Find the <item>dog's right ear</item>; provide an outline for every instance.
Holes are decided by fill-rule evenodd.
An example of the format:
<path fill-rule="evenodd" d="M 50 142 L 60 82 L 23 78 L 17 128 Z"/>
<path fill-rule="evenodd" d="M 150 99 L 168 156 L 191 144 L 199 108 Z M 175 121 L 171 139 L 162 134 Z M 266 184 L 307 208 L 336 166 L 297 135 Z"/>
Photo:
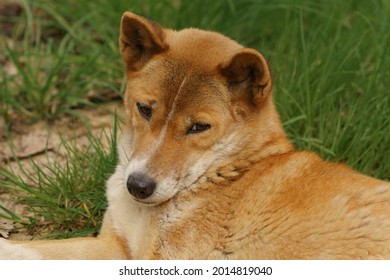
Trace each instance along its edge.
<path fill-rule="evenodd" d="M 219 65 L 220 72 L 227 80 L 228 85 L 232 92 L 236 94 L 237 97 L 247 101 L 248 104 L 256 105 L 256 107 L 260 106 L 267 97 L 271 94 L 272 88 L 272 80 L 269 66 L 265 58 L 260 53 L 253 49 L 243 48 L 227 59 L 225 63 Z"/>
<path fill-rule="evenodd" d="M 168 47 L 164 40 L 164 30 L 157 24 L 141 16 L 139 16 L 130 12 L 125 12 L 122 17 L 120 31 L 120 51 L 126 65 L 128 71 L 136 71 L 142 68 L 149 59 L 154 55 L 166 50 Z"/>

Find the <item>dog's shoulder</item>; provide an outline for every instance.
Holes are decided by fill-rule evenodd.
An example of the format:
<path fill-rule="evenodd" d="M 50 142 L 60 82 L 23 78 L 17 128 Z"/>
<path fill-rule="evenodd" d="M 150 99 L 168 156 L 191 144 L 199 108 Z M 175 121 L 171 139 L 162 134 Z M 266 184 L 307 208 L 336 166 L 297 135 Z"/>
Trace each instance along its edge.
<path fill-rule="evenodd" d="M 361 174 L 342 164 L 324 161 L 314 153 L 306 152 L 292 152 L 288 154 L 275 156 L 257 164 L 236 184 L 238 192 L 230 197 L 237 197 L 231 206 L 234 210 L 234 215 L 229 225 L 229 239 L 225 247 L 226 251 L 235 252 L 244 258 L 303 258 L 307 252 L 306 258 L 351 258 L 355 255 L 361 255 L 367 258 L 376 258 L 390 253 L 386 248 L 390 248 L 390 216 L 387 209 L 390 204 L 390 184 Z M 252 249 L 257 247 L 261 255 L 250 255 L 256 251 Z"/>

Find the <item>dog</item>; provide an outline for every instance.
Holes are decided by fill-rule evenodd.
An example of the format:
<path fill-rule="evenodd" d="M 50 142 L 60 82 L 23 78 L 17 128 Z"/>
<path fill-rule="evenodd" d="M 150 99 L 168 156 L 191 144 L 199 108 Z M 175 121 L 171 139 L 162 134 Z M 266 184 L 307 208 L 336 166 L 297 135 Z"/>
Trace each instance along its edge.
<path fill-rule="evenodd" d="M 8 259 L 390 259 L 390 184 L 361 174 L 342 164 L 326 162 L 312 152 L 296 151 L 284 132 L 273 102 L 271 73 L 266 59 L 256 50 L 245 47 L 218 33 L 189 28 L 178 31 L 163 28 L 148 19 L 126 11 L 122 17 L 120 32 L 120 51 L 126 67 L 127 85 L 124 100 L 126 111 L 126 131 L 121 138 L 118 147 L 120 160 L 114 173 L 107 183 L 108 206 L 100 233 L 97 237 L 19 242 L 0 240 L 0 257 Z"/>

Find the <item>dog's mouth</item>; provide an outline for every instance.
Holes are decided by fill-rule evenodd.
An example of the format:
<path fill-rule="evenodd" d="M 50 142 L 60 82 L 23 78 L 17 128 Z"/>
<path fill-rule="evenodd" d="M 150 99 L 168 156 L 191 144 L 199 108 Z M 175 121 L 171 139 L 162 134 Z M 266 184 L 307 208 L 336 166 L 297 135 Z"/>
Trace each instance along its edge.
<path fill-rule="evenodd" d="M 150 196 L 146 197 L 138 197 L 130 192 L 130 195 L 135 202 L 143 205 L 152 207 L 156 207 L 168 202 L 180 192 L 180 191 L 177 186 L 177 182 L 174 184 L 156 184 L 156 188 L 155 190 Z"/>
<path fill-rule="evenodd" d="M 133 173 L 127 177 L 127 188 L 132 199 L 140 205 L 155 207 L 159 206 L 168 202 L 182 193 L 183 191 L 186 192 L 199 182 L 209 168 L 205 168 L 205 170 L 194 172 L 190 170 L 183 175 L 177 176 L 172 175 L 164 178 L 157 178 L 149 173 Z"/>
<path fill-rule="evenodd" d="M 176 182 L 175 186 L 169 186 L 173 189 L 175 189 L 175 191 L 165 197 L 160 197 L 158 194 L 156 198 L 152 196 L 148 198 L 144 199 L 138 198 L 130 194 L 132 198 L 135 202 L 145 206 L 148 207 L 158 207 L 163 205 L 174 199 L 183 192 L 187 192 L 190 188 L 197 184 L 205 174 L 206 173 L 201 173 L 203 174 L 196 174 L 196 176 L 186 184 L 184 182 L 180 182 L 180 179 Z M 182 177 L 182 179 L 186 179 L 192 175 L 195 175 L 195 174 L 188 173 L 186 176 Z M 176 185 L 179 185 L 182 184 L 182 187 L 180 188 Z M 157 188 L 159 187 L 158 185 Z"/>
<path fill-rule="evenodd" d="M 162 205 L 170 201 L 174 196 L 171 197 L 165 200 L 157 201 L 146 200 L 138 199 L 132 196 L 132 197 L 135 202 L 148 207 L 157 207 Z"/>
<path fill-rule="evenodd" d="M 149 206 L 157 206 L 157 205 L 161 203 L 159 202 L 149 201 L 141 200 L 143 199 L 138 199 L 133 196 L 132 195 L 133 200 L 137 202 L 138 203 Z"/>

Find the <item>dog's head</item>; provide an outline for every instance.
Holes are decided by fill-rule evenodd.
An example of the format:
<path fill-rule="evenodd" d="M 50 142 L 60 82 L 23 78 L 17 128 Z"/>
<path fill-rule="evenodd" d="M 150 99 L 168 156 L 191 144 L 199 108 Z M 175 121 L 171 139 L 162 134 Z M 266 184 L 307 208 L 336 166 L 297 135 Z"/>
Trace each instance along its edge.
<path fill-rule="evenodd" d="M 191 29 L 185 29 L 179 32 L 162 28 L 158 25 L 140 16 L 127 12 L 122 16 L 120 39 L 120 50 L 126 65 L 127 85 L 125 96 L 125 104 L 129 133 L 122 140 L 119 148 L 123 175 L 125 184 L 134 199 L 142 203 L 156 205 L 168 200 L 181 190 L 193 186 L 211 167 L 231 159 L 245 149 L 252 149 L 270 140 L 275 126 L 280 127 L 272 105 L 271 94 L 272 82 L 269 68 L 263 56 L 255 50 L 246 48 L 217 33 Z"/>

